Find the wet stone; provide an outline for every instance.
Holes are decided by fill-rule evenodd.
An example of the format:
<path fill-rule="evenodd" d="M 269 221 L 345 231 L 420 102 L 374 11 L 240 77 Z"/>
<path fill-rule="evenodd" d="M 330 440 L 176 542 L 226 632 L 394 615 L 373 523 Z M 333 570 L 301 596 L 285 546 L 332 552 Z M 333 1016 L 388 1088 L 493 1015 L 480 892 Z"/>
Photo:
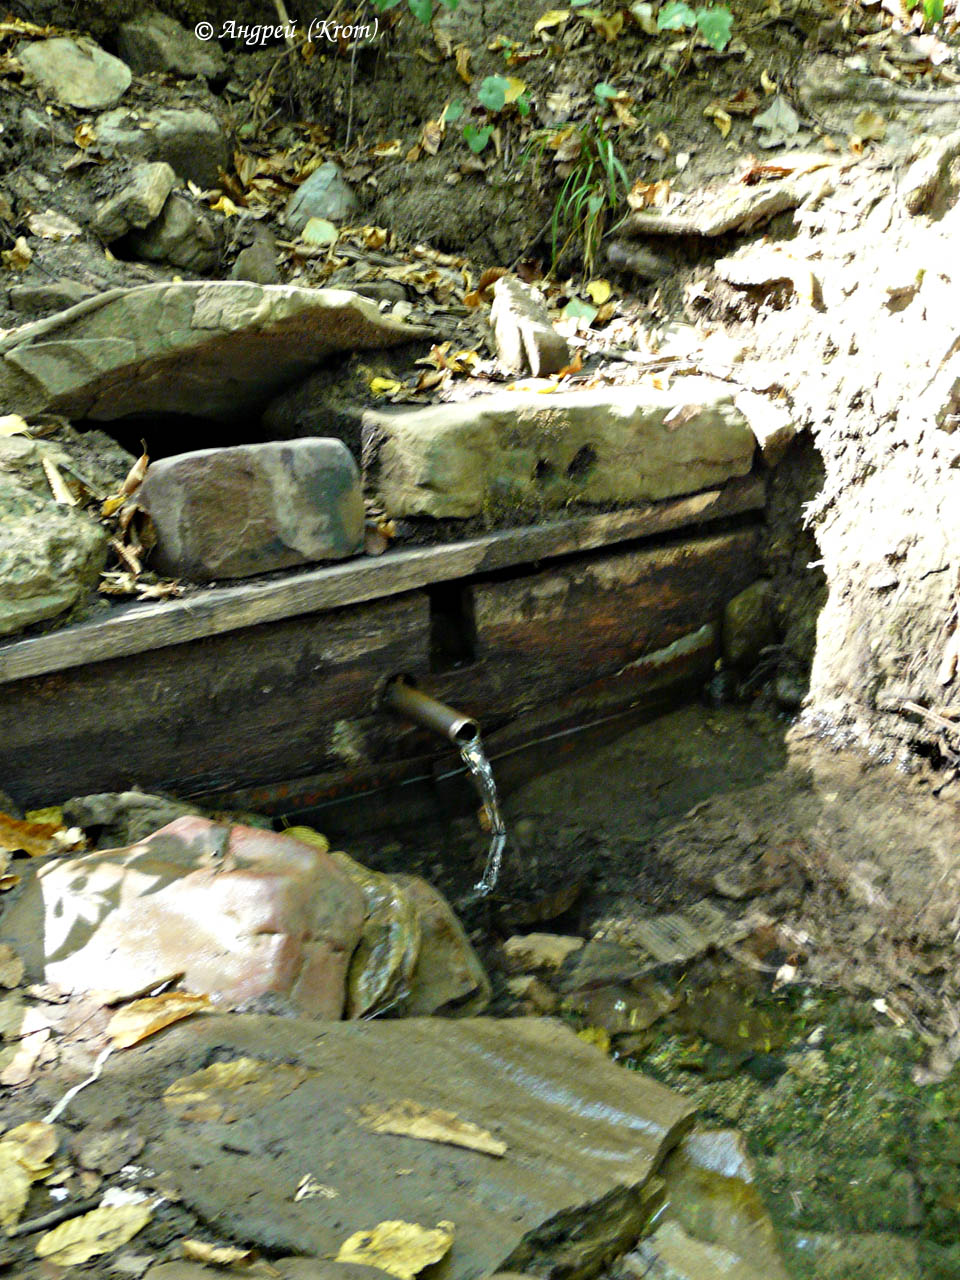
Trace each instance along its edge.
<path fill-rule="evenodd" d="M 735 668 L 749 668 L 758 660 L 761 650 L 776 640 L 776 633 L 773 615 L 773 596 L 772 585 L 769 580 L 759 579 L 746 588 L 726 604 L 724 611 L 722 637 L 723 657 L 726 663 Z"/>
<path fill-rule="evenodd" d="M 159 539 L 153 563 L 164 573 L 199 580 L 242 577 L 328 559 L 340 559 L 357 553 L 362 547 L 364 512 L 358 470 L 346 446 L 338 440 L 310 439 L 199 451 L 160 460 L 150 468 L 137 499 L 152 518 Z"/>
<path fill-rule="evenodd" d="M 513 972 L 526 972 L 538 970 L 558 970 L 567 958 L 584 947 L 584 938 L 541 933 L 532 933 L 524 935 L 517 935 L 506 940 L 503 945 L 504 957 L 508 968 Z"/>
<path fill-rule="evenodd" d="M 300 1019 L 226 1014 L 168 1030 L 107 1063 L 96 1090 L 79 1093 L 70 1108 L 77 1123 L 134 1106 L 147 1141 L 138 1162 L 167 1172 L 188 1210 L 217 1225 L 218 1233 L 281 1256 L 295 1250 L 306 1259 L 331 1260 L 348 1236 L 386 1220 L 455 1224 L 455 1245 L 437 1272 L 447 1280 L 469 1280 L 501 1270 L 589 1277 L 641 1235 L 660 1194 L 656 1168 L 692 1123 L 693 1111 L 687 1100 L 638 1073 L 625 1071 L 558 1023 L 548 1019 L 420 1018 L 321 1023 Z M 406 1098 L 429 1110 L 450 1111 L 507 1144 L 501 1156 L 367 1128 L 356 1121 L 360 1108 L 386 1106 Z M 185 1108 L 174 1101 L 209 1088 L 210 1063 L 223 1072 L 244 1065 L 234 1085 L 215 1090 L 230 1112 Z M 308 1170 L 335 1194 L 295 1199 L 296 1189 Z"/>

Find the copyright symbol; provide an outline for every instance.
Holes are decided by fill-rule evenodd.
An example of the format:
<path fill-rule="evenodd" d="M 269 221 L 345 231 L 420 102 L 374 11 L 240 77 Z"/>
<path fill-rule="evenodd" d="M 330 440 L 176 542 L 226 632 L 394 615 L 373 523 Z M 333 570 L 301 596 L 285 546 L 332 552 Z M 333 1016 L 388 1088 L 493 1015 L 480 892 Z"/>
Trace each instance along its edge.
<path fill-rule="evenodd" d="M 197 23 L 194 29 L 196 37 L 202 41 L 208 41 L 214 36 L 214 27 L 208 22 L 202 21 Z"/>

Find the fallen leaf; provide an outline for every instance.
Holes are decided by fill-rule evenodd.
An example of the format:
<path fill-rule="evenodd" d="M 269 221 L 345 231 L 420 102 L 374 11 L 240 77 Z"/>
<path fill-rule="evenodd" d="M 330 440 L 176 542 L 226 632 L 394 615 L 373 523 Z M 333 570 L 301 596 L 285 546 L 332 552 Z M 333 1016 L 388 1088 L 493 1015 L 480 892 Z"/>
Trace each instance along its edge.
<path fill-rule="evenodd" d="M 564 25 L 570 20 L 570 10 L 551 10 L 544 13 L 535 23 L 533 27 L 533 34 L 538 35 L 545 31 L 549 31 Z"/>
<path fill-rule="evenodd" d="M 394 394 L 402 390 L 403 386 L 402 382 L 392 379 L 381 377 L 375 377 L 369 381 L 369 388 L 374 395 L 383 396 Z"/>
<path fill-rule="evenodd" d="M 306 1069 L 285 1064 L 276 1064 L 243 1057 L 226 1062 L 219 1062 L 175 1081 L 164 1091 L 163 1100 L 165 1108 L 182 1120 L 195 1122 L 216 1121 L 231 1123 L 236 1120 L 239 1110 L 253 1111 L 266 1097 L 283 1097 L 294 1091 L 310 1074 Z"/>
<path fill-rule="evenodd" d="M 619 124 L 625 128 L 632 129 L 638 128 L 640 124 L 639 119 L 631 112 L 627 103 L 618 98 L 611 101 L 611 104 Z"/>
<path fill-rule="evenodd" d="M 582 1029 L 576 1033 L 579 1039 L 598 1048 L 605 1054 L 610 1053 L 611 1043 L 609 1034 L 603 1027 L 589 1026 Z"/>
<path fill-rule="evenodd" d="M 886 131 L 886 119 L 876 111 L 870 108 L 866 108 L 857 115 L 853 122 L 853 128 L 855 135 L 861 139 L 877 141 L 882 140 Z"/>
<path fill-rule="evenodd" d="M 420 141 L 420 145 L 427 154 L 434 155 L 438 153 L 444 137 L 444 126 L 441 122 L 434 120 L 428 120 L 422 129 Z"/>
<path fill-rule="evenodd" d="M 21 851 L 31 856 L 45 856 L 54 851 L 53 837 L 64 829 L 62 824 L 22 821 L 0 812 L 0 850 L 11 852 Z"/>
<path fill-rule="evenodd" d="M 504 91 L 504 105 L 509 105 L 517 101 L 519 97 L 523 94 L 527 86 L 525 82 L 519 79 L 512 77 L 507 77 L 506 82 L 507 86 Z"/>
<path fill-rule="evenodd" d="M 5 1149 L 4 1144 L 0 1141 L 0 1227 L 8 1234 L 15 1228 L 26 1207 L 30 1195 L 31 1178 L 27 1171 L 18 1161 L 13 1153 Z"/>
<path fill-rule="evenodd" d="M 770 76 L 766 70 L 762 70 L 760 78 L 760 83 L 763 90 L 766 95 L 770 95 L 775 93 L 777 89 L 777 84 Z"/>
<path fill-rule="evenodd" d="M 77 1218 L 71 1219 L 43 1235 L 37 1243 L 35 1252 L 38 1257 L 48 1258 L 58 1266 L 79 1265 L 96 1256 L 113 1251 L 131 1240 L 151 1219 L 151 1210 L 147 1204 L 126 1204 L 98 1208 Z"/>
<path fill-rule="evenodd" d="M 329 1185 L 320 1183 L 310 1174 L 305 1174 L 300 1181 L 293 1197 L 294 1203 L 307 1199 L 319 1198 L 326 1199 L 335 1199 L 340 1195 L 339 1191 Z"/>
<path fill-rule="evenodd" d="M 640 209 L 663 206 L 667 202 L 672 188 L 668 179 L 649 183 L 638 180 L 633 185 L 627 196 L 628 203 L 631 208 Z"/>
<path fill-rule="evenodd" d="M 385 1133 L 462 1147 L 498 1157 L 506 1152 L 507 1144 L 473 1123 L 462 1120 L 454 1113 L 435 1109 L 427 1109 L 411 1099 L 394 1103 L 384 1108 L 369 1106 L 361 1108 L 361 1124 L 375 1133 Z"/>
<path fill-rule="evenodd" d="M 354 1262 L 378 1268 L 404 1280 L 410 1280 L 426 1267 L 439 1261 L 450 1251 L 454 1237 L 454 1225 L 443 1220 L 433 1229 L 427 1229 L 416 1224 L 399 1221 L 384 1221 L 372 1229 L 355 1233 L 342 1244 L 336 1257 L 335 1262 Z"/>
<path fill-rule="evenodd" d="M 23 977 L 24 969 L 24 963 L 12 946 L 5 944 L 0 944 L 0 986 L 10 989 L 17 987 Z M 0 854 L 0 865 L 5 855 Z"/>
<path fill-rule="evenodd" d="M 221 1267 L 242 1267 L 254 1261 L 256 1256 L 253 1250 L 240 1248 L 234 1246 L 216 1245 L 193 1239 L 182 1239 L 181 1246 L 183 1256 L 189 1260 Z"/>
<path fill-rule="evenodd" d="M 374 158 L 379 159 L 393 158 L 401 154 L 402 150 L 402 143 L 398 138 L 387 142 L 378 143 L 370 148 L 370 153 Z"/>
<path fill-rule="evenodd" d="M 455 48 L 455 59 L 456 69 L 461 79 L 468 85 L 472 83 L 473 77 L 469 69 L 469 63 L 472 55 L 469 47 L 466 43 L 462 43 Z"/>
<path fill-rule="evenodd" d="M 0 438 L 5 438 L 20 434 L 29 435 L 30 433 L 28 424 L 20 415 L 14 414 L 0 416 Z"/>
<path fill-rule="evenodd" d="M 606 302 L 609 298 L 611 294 L 611 287 L 608 281 L 604 279 L 597 279 L 589 282 L 586 286 L 586 291 L 593 303 L 599 306 Z"/>
<path fill-rule="evenodd" d="M 581 371 L 583 362 L 582 350 L 578 349 L 574 354 L 569 364 L 560 369 L 556 375 L 557 380 L 561 380 L 565 377 L 571 376 Z"/>
<path fill-rule="evenodd" d="M 240 210 L 234 202 L 227 195 L 221 195 L 218 199 L 210 205 L 212 211 L 219 212 L 228 217 L 236 217 L 240 215 Z"/>
<path fill-rule="evenodd" d="M 770 148 L 789 142 L 799 131 L 799 118 L 787 100 L 781 95 L 776 95 L 765 112 L 753 118 L 753 127 L 762 131 L 758 140 L 761 147 Z"/>
<path fill-rule="evenodd" d="M 9 269 L 19 271 L 25 270 L 32 260 L 33 253 L 24 236 L 20 236 L 15 241 L 14 245 L 11 249 L 0 252 L 0 261 Z"/>
<path fill-rule="evenodd" d="M 75 128 L 73 138 L 75 145 L 81 149 L 85 149 L 91 146 L 97 140 L 97 134 L 93 126 L 88 123 L 81 123 Z"/>
<path fill-rule="evenodd" d="M 158 996 L 136 1000 L 116 1012 L 111 1019 L 106 1029 L 106 1034 L 112 1041 L 115 1048 L 131 1047 L 169 1025 L 191 1015 L 212 1008 L 208 996 L 176 991 Z"/>
<path fill-rule="evenodd" d="M 0 1145 L 7 1149 L 27 1171 L 34 1180 L 44 1177 L 50 1172 L 50 1162 L 57 1149 L 58 1139 L 55 1127 L 51 1124 L 40 1121 L 28 1121 L 4 1133 L 0 1139 Z"/>
<path fill-rule="evenodd" d="M 715 103 L 710 103 L 703 111 L 704 116 L 713 120 L 722 137 L 725 138 L 729 135 L 732 125 L 732 121 L 730 116 L 727 111 Z"/>

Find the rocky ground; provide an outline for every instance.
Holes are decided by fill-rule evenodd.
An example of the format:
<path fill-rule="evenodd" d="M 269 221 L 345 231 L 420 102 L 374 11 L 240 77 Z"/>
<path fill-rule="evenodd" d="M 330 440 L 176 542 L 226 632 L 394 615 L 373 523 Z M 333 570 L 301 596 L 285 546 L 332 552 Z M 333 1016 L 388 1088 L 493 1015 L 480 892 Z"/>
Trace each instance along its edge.
<path fill-rule="evenodd" d="M 823 1280 L 956 1276 L 958 983 L 954 952 L 960 909 L 955 843 L 960 513 L 955 242 L 960 206 L 960 70 L 954 6 L 931 28 L 921 7 L 734 4 L 732 37 L 721 51 L 680 28 L 658 30 L 656 5 L 561 10 L 465 1 L 424 28 L 403 8 L 388 10 L 371 42 L 302 37 L 313 14 L 291 6 L 298 30 L 249 43 L 224 23 L 273 23 L 273 8 L 168 3 L 160 19 L 123 4 L 11 4 L 0 29 L 0 494 L 9 577 L 1 633 L 16 638 L 114 608 L 113 601 L 202 591 L 211 578 L 268 571 L 638 498 L 632 473 L 593 448 L 619 399 L 659 405 L 653 431 L 665 430 L 688 377 L 681 434 L 735 475 L 749 467 L 757 436 L 770 477 L 764 558 L 767 643 L 762 659 L 710 684 L 711 707 L 690 708 L 554 771 L 556 744 L 544 746 L 543 776 L 510 798 L 511 849 L 498 897 L 463 913 L 478 957 L 432 893 L 355 873 L 353 933 L 336 941 L 341 985 L 350 955 L 383 957 L 384 895 L 394 903 L 387 971 L 414 979 L 413 933 L 456 940 L 461 999 L 491 984 L 494 1015 L 559 1014 L 596 1046 L 694 1099 L 706 1124 L 743 1131 L 753 1167 L 726 1145 L 719 1211 L 690 1187 L 720 1176 L 701 1151 L 673 1159 L 672 1220 L 611 1275 L 776 1275 L 767 1211 L 792 1274 Z M 29 952 L 27 923 L 0 969 L 5 987 L 0 1220 L 28 1225 L 0 1258 L 13 1275 L 205 1275 L 218 1261 L 260 1274 L 320 1276 L 351 1231 L 376 1225 L 339 1214 L 339 1166 L 321 1168 L 299 1136 L 315 1117 L 321 1006 L 262 1005 L 150 1036 L 168 1015 L 149 1005 L 127 1051 L 102 1001 L 56 993 Z M 350 840 L 351 854 L 386 877 L 418 872 L 460 902 L 487 849 L 472 820 Z M 19 852 L 0 885 L 30 905 L 25 857 L 78 828 L 99 850 L 138 841 L 179 812 L 129 803 L 36 816 L 4 837 Z M 397 1152 L 395 1175 L 414 1189 L 368 1206 L 378 1220 L 431 1208 L 415 1270 L 446 1255 L 464 1186 L 489 1204 L 521 1185 L 478 1181 L 474 1166 L 443 1164 L 450 1213 L 418 1160 Z M 224 511 L 295 474 L 322 488 L 336 517 L 313 529 L 288 502 L 247 561 L 217 535 Z M 515 457 L 545 433 L 543 403 L 568 392 L 595 406 L 574 451 L 550 453 L 518 484 Z M 560 1078 L 597 1079 L 571 1107 L 606 1107 L 614 1068 L 570 1035 L 542 1049 Z M 432 1085 L 424 1105 L 526 1149 L 498 1120 L 495 1082 L 478 1078 L 470 1098 Z M 616 1249 L 600 1213 L 609 1172 L 571 1163 L 594 1271 Z M 95 1205 L 112 1185 L 114 1217 L 34 1255 L 49 1209 Z M 449 426 L 445 490 L 384 409 Z M 182 449 L 255 444 L 251 484 L 235 489 L 236 465 L 178 476 Z M 357 1096 L 349 1065 L 387 1023 L 342 1023 L 347 1125 L 385 1090 Z M 214 895 L 236 882 L 238 852 L 228 842 L 190 853 Z M 645 1211 L 652 1167 L 684 1129 L 687 1105 L 671 1094 L 677 1114 L 632 1185 Z M 253 1207 L 228 1193 L 240 1161 L 272 1171 Z M 340 448 L 304 451 L 303 471 L 269 442 L 336 434 Z M 103 1076 L 51 1120 L 54 1107 L 113 1044 Z M 169 492 L 198 495 L 187 548 Z M 551 1272 L 533 1248 L 481 1262 Z M 471 1054 L 471 1031 L 450 1031 L 441 1051 Z M 349 287 L 367 300 L 323 301 L 316 286 Z M 139 995 L 169 975 L 150 970 L 120 994 Z M 465 425 L 480 444 L 465 466 L 458 439 Z M 212 1068 L 257 1059 L 235 1080 Z M 499 73 L 511 102 L 480 89 Z"/>

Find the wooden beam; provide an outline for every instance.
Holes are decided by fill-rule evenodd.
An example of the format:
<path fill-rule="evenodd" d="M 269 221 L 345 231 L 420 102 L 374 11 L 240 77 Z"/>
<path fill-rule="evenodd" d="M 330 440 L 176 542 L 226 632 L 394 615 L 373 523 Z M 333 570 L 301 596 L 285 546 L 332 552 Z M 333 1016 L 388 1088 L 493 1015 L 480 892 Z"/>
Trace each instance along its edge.
<path fill-rule="evenodd" d="M 0 684 L 181 644 L 257 625 L 396 595 L 437 582 L 450 581 L 513 566 L 650 537 L 763 508 L 766 499 L 763 476 L 748 476 L 716 489 L 643 507 L 500 531 L 443 546 L 419 547 L 287 575 L 280 579 L 207 589 L 187 597 L 156 604 L 130 605 L 107 618 L 0 645 Z"/>

